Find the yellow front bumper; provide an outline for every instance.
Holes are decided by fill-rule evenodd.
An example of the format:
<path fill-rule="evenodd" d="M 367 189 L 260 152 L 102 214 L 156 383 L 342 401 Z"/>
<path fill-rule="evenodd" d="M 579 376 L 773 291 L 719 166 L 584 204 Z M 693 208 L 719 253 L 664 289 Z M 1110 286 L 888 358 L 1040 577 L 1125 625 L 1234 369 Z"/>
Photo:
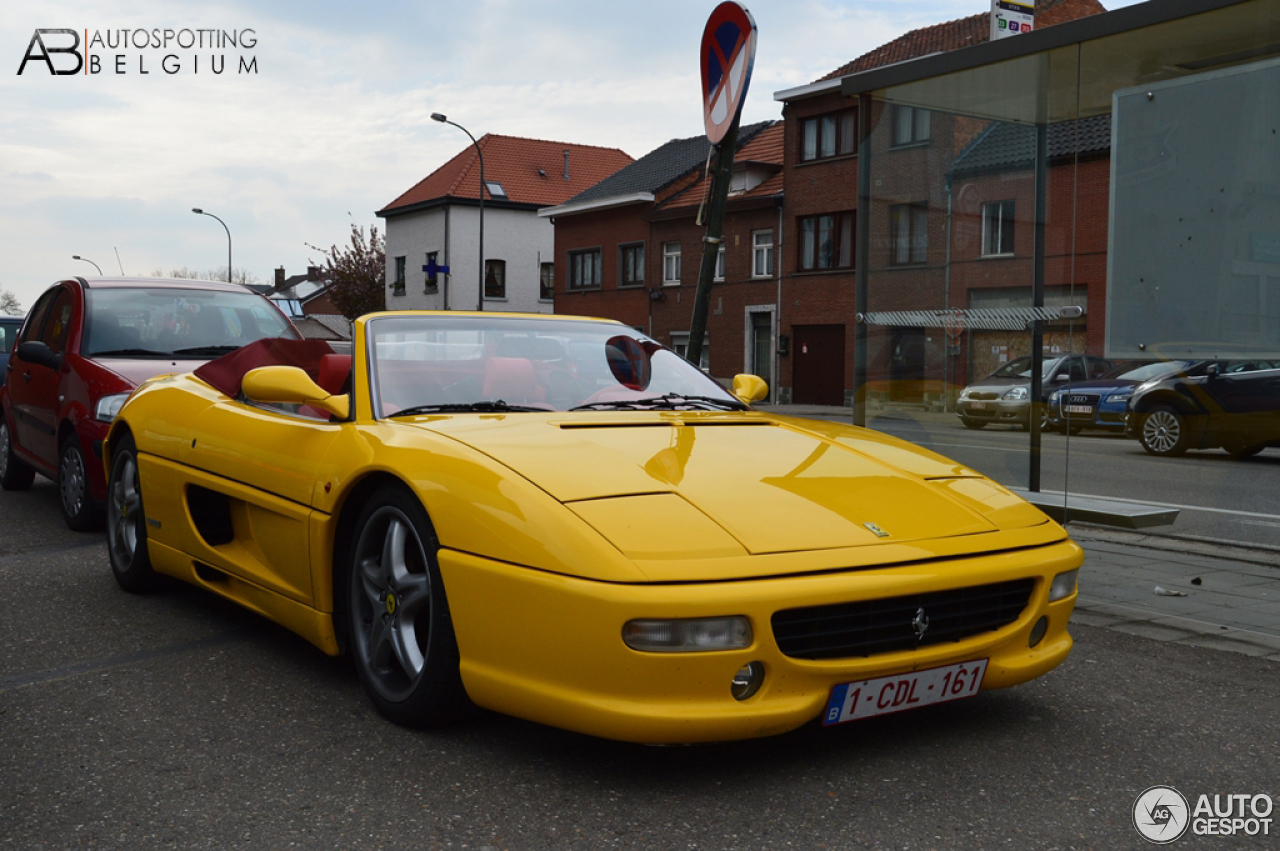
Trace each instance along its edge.
<path fill-rule="evenodd" d="M 1076 594 L 1049 604 L 1048 587 L 1054 575 L 1080 567 L 1084 553 L 1066 540 L 1052 545 L 975 557 L 826 574 L 731 582 L 645 585 L 604 583 L 537 571 L 449 550 L 440 551 L 440 563 L 460 651 L 462 680 L 472 700 L 482 707 L 545 724 L 612 739 L 652 743 L 685 743 L 741 739 L 783 733 L 821 716 L 834 685 L 984 658 L 989 662 L 982 689 L 1003 688 L 1033 679 L 1063 662 L 1073 643 L 1066 629 Z M 959 641 L 864 657 L 809 661 L 784 655 L 772 637 L 771 616 L 781 609 L 899 596 L 1025 578 L 1037 579 L 1027 607 L 1012 624 Z M 751 647 L 727 651 L 683 653 L 637 652 L 623 644 L 622 625 L 634 618 L 681 618 L 741 615 L 750 619 L 754 637 Z M 764 664 L 765 682 L 754 696 L 738 702 L 729 690 L 737 670 L 753 661 Z M 1043 615 L 1048 617 L 1048 630 L 1034 648 L 1029 646 L 1031 628 Z"/>

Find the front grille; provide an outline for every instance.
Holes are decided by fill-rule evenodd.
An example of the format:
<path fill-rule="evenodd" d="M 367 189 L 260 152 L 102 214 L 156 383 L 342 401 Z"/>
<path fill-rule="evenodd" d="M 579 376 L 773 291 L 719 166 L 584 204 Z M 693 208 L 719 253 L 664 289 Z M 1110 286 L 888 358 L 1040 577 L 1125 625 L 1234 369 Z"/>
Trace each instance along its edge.
<path fill-rule="evenodd" d="M 997 392 L 981 391 L 974 391 L 970 393 L 969 399 L 985 401 L 995 400 L 999 398 L 1001 394 Z"/>
<path fill-rule="evenodd" d="M 1028 604 L 1035 582 L 1033 577 L 984 585 L 874 600 L 783 610 L 772 616 L 773 633 L 779 647 L 786 656 L 808 659 L 863 657 L 948 642 L 956 642 L 970 636 L 997 629 L 1015 621 Z M 928 623 L 923 635 L 919 637 L 915 624 L 922 609 Z"/>
<path fill-rule="evenodd" d="M 1073 394 L 1064 394 L 1061 398 L 1062 404 L 1077 405 L 1087 405 L 1095 408 L 1099 404 L 1100 398 L 1098 394 Z"/>

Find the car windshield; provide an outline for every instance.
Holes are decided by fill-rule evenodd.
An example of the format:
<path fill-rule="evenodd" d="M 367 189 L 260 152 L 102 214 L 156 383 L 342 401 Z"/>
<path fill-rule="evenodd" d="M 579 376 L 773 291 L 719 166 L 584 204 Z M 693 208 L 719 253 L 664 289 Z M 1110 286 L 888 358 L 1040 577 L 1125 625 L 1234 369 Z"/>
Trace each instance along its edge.
<path fill-rule="evenodd" d="M 1114 379 L 1127 381 L 1140 382 L 1162 377 L 1184 370 L 1193 362 L 1185 360 L 1176 361 L 1159 361 L 1155 362 L 1135 361 L 1123 362 L 1101 376 L 1100 379 L 1107 380 Z"/>
<path fill-rule="evenodd" d="M 1022 379 L 1031 380 L 1033 364 L 1031 356 L 1021 356 L 1007 363 L 992 373 L 990 377 L 1008 379 Z M 1042 378 L 1048 378 L 1051 374 L 1061 358 L 1045 358 L 1042 367 Z"/>
<path fill-rule="evenodd" d="M 87 293 L 87 318 L 81 355 L 101 357 L 186 357 L 194 359 L 208 359 L 262 338 L 297 336 L 286 320 L 265 298 L 247 291 L 206 290 L 183 287 L 94 288 Z"/>
<path fill-rule="evenodd" d="M 375 411 L 384 417 L 450 412 L 605 410 L 739 410 L 747 407 L 680 356 L 627 326 L 603 321 L 506 317 L 404 315 L 373 318 L 365 325 Z"/>

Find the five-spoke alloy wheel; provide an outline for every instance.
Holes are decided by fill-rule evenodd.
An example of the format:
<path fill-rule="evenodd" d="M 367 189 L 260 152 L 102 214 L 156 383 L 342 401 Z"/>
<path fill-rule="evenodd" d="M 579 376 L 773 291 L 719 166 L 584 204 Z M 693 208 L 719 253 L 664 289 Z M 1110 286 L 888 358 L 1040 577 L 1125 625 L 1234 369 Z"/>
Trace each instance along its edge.
<path fill-rule="evenodd" d="M 131 435 L 124 435 L 113 449 L 108 486 L 107 523 L 108 551 L 111 567 L 116 580 L 123 590 L 133 593 L 141 593 L 155 588 L 157 578 L 152 570 L 149 557 L 135 442 Z"/>
<path fill-rule="evenodd" d="M 387 485 L 376 492 L 361 511 L 347 565 L 346 604 L 350 651 L 365 689 L 381 714 L 402 725 L 423 726 L 460 717 L 469 705 L 460 679 L 458 650 L 436 556 L 438 546 L 430 520 L 418 500 L 403 487 Z"/>

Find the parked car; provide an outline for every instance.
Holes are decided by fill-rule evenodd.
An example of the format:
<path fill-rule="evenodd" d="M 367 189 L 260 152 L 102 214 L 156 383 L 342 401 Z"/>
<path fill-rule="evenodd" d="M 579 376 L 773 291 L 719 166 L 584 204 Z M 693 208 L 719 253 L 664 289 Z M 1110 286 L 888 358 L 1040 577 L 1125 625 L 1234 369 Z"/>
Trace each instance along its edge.
<path fill-rule="evenodd" d="M 1031 390 L 1033 359 L 1030 355 L 1014 358 L 985 378 L 964 388 L 957 403 L 957 412 L 962 423 L 968 428 L 979 429 L 989 424 L 1008 424 L 1030 430 Z M 1078 354 L 1043 358 L 1041 401 L 1046 403 L 1053 389 L 1069 381 L 1083 381 L 1099 377 L 1114 366 L 1110 361 L 1095 356 Z M 1042 425 L 1048 424 L 1042 409 Z"/>
<path fill-rule="evenodd" d="M 1051 392 L 1046 407 L 1047 429 L 1075 434 L 1087 429 L 1094 429 L 1124 432 L 1127 403 L 1135 387 L 1151 379 L 1165 376 L 1187 368 L 1193 361 L 1133 360 L 1123 362 L 1096 379 L 1082 382 L 1072 382 L 1058 387 Z"/>
<path fill-rule="evenodd" d="M 7 366 L 8 361 L 24 317 L 0 315 L 0 380 L 2 380 L 4 371 Z"/>
<path fill-rule="evenodd" d="M 59 483 L 61 508 L 68 526 L 79 531 L 99 527 L 106 494 L 106 477 L 101 465 L 101 443 L 116 412 L 139 381 L 158 374 L 189 371 L 212 358 L 262 337 L 298 336 L 290 323 L 269 300 L 238 285 L 199 281 L 144 278 L 73 278 L 56 283 L 39 298 L 19 332 L 0 390 L 0 486 L 9 491 L 29 488 L 37 472 Z"/>
<path fill-rule="evenodd" d="M 1138 439 L 1145 450 L 1153 455 L 1178 456 L 1190 449 L 1223 449 L 1236 458 L 1249 457 L 1270 446 L 1280 446 L 1280 361 L 1252 359 L 1200 361 L 1173 375 L 1148 381 L 1136 388 L 1127 405 L 1125 435 Z"/>
<path fill-rule="evenodd" d="M 974 470 L 896 438 L 838 423 L 800 420 L 750 409 L 768 390 L 755 376 L 737 376 L 730 393 L 673 352 L 622 323 L 573 317 L 403 311 L 366 315 L 355 322 L 352 355 L 334 354 L 322 341 L 260 341 L 182 376 L 148 381 L 123 405 L 109 435 L 108 553 L 115 579 L 126 591 L 146 591 L 165 573 L 264 614 L 332 654 L 347 651 L 375 708 L 394 722 L 420 726 L 456 717 L 472 704 L 581 733 L 640 742 L 719 741 L 782 733 L 818 718 L 831 725 L 1025 682 L 1057 666 L 1072 647 L 1067 629 L 1082 553 L 1057 523 Z"/>

